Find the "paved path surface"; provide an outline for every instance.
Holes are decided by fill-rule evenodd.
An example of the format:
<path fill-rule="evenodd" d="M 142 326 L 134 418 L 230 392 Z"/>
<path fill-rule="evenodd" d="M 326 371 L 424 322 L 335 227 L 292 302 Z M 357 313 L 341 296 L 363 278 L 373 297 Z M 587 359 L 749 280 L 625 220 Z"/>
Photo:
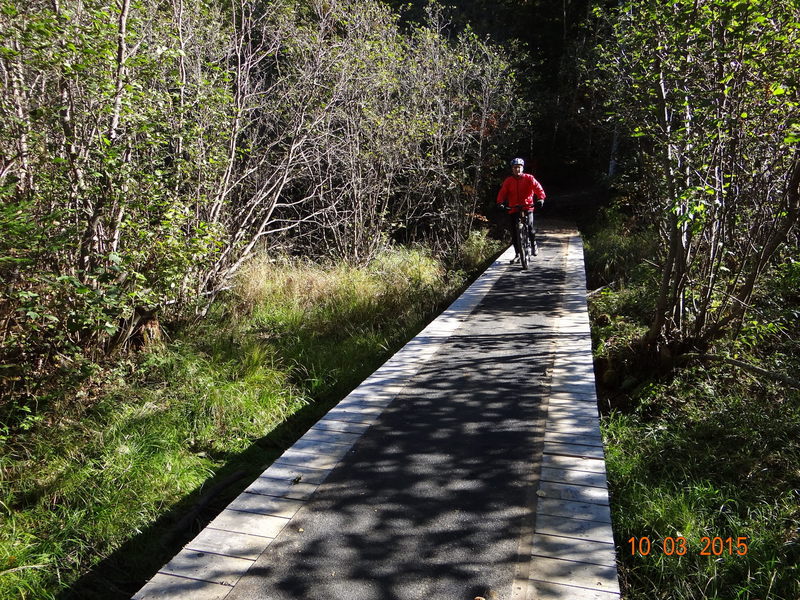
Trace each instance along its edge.
<path fill-rule="evenodd" d="M 542 251 L 529 272 L 507 264 L 512 253 L 505 253 L 459 300 L 321 420 L 158 573 L 134 598 L 321 600 L 528 599 L 612 600 L 619 597 L 602 446 L 599 434 L 580 238 L 570 229 L 546 224 Z"/>

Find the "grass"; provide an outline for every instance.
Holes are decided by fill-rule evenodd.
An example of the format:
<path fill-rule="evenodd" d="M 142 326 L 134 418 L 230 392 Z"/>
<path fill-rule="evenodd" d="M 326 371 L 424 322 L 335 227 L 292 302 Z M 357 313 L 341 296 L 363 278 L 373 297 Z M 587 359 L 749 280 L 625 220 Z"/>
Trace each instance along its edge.
<path fill-rule="evenodd" d="M 800 597 L 800 539 L 798 535 L 800 474 L 800 393 L 788 393 L 756 381 L 733 383 L 737 375 L 724 368 L 713 371 L 686 370 L 667 384 L 653 385 L 639 397 L 640 408 L 629 414 L 614 412 L 603 419 L 616 539 L 620 547 L 621 570 L 627 598 L 697 599 L 702 598 L 794 599 Z M 648 536 L 656 546 L 667 537 L 685 537 L 689 550 L 685 556 L 668 556 L 656 549 L 647 556 L 632 554 L 627 539 Z M 745 557 L 727 550 L 718 556 L 702 556 L 702 537 L 747 538 L 748 550 Z"/>
<path fill-rule="evenodd" d="M 7 438 L 0 455 L 0 599 L 127 598 L 210 517 L 202 510 L 208 495 L 215 495 L 208 511 L 223 506 L 335 403 L 417 331 L 460 290 L 467 278 L 464 272 L 449 272 L 423 249 L 390 249 L 366 267 L 265 257 L 250 262 L 228 297 L 215 305 L 207 319 L 172 333 L 170 339 L 98 370 L 72 395 L 51 403 L 49 410 L 31 416 L 29 427 Z M 478 234 L 472 244 L 485 259 L 498 248 Z M 187 526 L 185 514 L 195 516 Z"/>
<path fill-rule="evenodd" d="M 587 262 L 597 268 L 596 281 L 615 283 L 593 297 L 590 307 L 601 394 L 602 422 L 621 581 L 625 599 L 703 600 L 795 600 L 800 597 L 800 391 L 724 364 L 705 367 L 694 363 L 661 375 L 640 369 L 635 351 L 636 341 L 646 330 L 652 305 L 653 271 L 642 254 L 623 259 L 617 249 L 629 236 L 622 218 L 609 219 L 598 241 L 589 240 Z M 752 317 L 741 331 L 717 342 L 711 351 L 792 375 L 800 370 L 796 339 L 800 339 L 800 324 L 795 316 L 800 305 L 796 284 L 800 271 L 790 258 L 796 250 L 789 249 L 787 259 L 775 269 L 754 299 Z M 686 554 L 671 553 L 670 537 L 686 539 Z M 715 549 L 702 539 L 733 539 L 730 546 Z M 650 553 L 641 553 L 638 541 L 646 537 L 652 542 Z M 746 538 L 747 553 L 737 552 L 737 538 Z"/>

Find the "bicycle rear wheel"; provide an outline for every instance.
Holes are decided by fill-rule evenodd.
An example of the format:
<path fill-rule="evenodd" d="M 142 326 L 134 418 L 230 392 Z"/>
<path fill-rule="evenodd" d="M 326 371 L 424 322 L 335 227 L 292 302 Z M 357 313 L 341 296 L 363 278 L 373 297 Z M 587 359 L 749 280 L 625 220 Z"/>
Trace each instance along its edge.
<path fill-rule="evenodd" d="M 517 228 L 520 250 L 520 260 L 522 269 L 528 269 L 529 262 L 533 255 L 533 251 L 531 243 L 531 239 L 528 230 L 524 222 L 520 219 L 517 224 Z"/>

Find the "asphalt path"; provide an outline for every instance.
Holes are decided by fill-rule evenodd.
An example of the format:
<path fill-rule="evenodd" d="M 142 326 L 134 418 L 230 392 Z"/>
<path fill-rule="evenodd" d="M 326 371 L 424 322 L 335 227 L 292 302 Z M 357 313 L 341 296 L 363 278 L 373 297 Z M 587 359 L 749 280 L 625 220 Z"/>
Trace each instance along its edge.
<path fill-rule="evenodd" d="M 513 582 L 527 579 L 534 522 L 537 480 L 549 386 L 549 369 L 553 359 L 568 237 L 551 228 L 530 271 L 524 271 L 509 265 L 472 314 L 443 344 L 433 359 L 414 376 L 232 590 L 226 599 L 327 600 L 511 599 Z"/>

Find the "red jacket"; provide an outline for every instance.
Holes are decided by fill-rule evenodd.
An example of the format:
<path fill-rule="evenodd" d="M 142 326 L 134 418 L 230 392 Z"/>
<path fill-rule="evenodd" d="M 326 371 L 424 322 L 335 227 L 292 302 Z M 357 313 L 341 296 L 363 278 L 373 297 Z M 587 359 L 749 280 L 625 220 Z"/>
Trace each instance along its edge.
<path fill-rule="evenodd" d="M 510 208 L 509 213 L 514 213 L 518 212 L 520 206 L 524 206 L 533 210 L 534 204 L 534 196 L 544 200 L 546 196 L 541 184 L 531 175 L 523 172 L 521 175 L 517 176 L 512 175 L 506 178 L 501 187 L 497 197 L 497 204 L 506 203 Z"/>

